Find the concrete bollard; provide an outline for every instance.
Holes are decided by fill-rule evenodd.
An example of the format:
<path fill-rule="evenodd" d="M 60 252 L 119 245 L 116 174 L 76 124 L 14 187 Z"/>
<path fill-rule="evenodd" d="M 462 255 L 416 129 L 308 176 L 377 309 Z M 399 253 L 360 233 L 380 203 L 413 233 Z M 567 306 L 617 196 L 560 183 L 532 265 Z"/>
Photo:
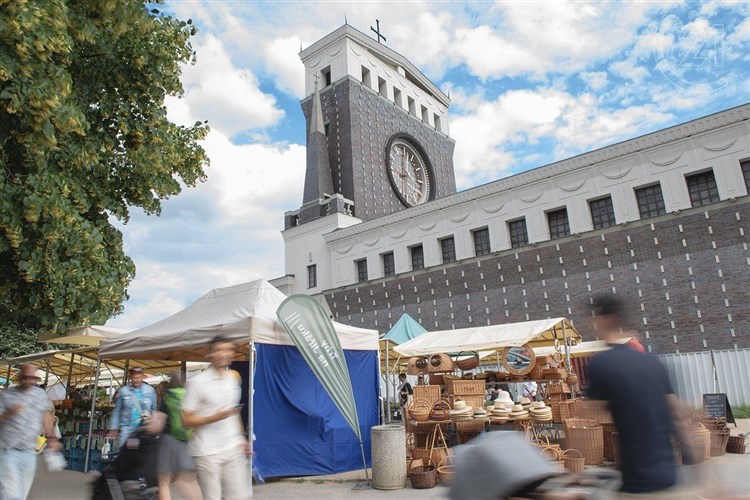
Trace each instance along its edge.
<path fill-rule="evenodd" d="M 371 434 L 372 484 L 374 488 L 384 490 L 394 490 L 406 487 L 406 455 L 405 430 L 402 425 L 390 424 L 371 427 Z"/>

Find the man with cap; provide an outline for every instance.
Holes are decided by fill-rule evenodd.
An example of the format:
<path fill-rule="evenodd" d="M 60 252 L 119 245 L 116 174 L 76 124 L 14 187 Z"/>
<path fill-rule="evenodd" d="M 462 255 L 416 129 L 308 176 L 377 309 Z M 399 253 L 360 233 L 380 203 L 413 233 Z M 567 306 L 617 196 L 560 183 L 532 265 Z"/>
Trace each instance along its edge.
<path fill-rule="evenodd" d="M 123 447 L 134 430 L 148 420 L 157 407 L 156 392 L 150 385 L 143 383 L 143 369 L 139 367 L 129 369 L 129 384 L 119 389 L 116 398 L 115 408 L 112 413 L 109 425 L 110 437 L 118 439 L 119 447 Z"/>
<path fill-rule="evenodd" d="M 48 440 L 48 450 L 58 451 L 62 448 L 54 433 L 54 408 L 45 391 L 37 386 L 39 378 L 36 374 L 36 366 L 25 364 L 21 366 L 19 385 L 0 392 L 0 497 L 4 500 L 23 500 L 28 496 L 36 471 L 37 460 L 35 449 L 39 433 L 43 430 Z"/>

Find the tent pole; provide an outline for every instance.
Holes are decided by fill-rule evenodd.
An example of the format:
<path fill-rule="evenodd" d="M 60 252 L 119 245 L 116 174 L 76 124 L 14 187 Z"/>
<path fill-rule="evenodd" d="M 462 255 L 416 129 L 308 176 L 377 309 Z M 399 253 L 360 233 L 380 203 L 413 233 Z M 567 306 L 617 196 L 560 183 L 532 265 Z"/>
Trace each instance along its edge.
<path fill-rule="evenodd" d="M 254 426 L 254 419 L 253 415 L 254 411 L 253 398 L 254 400 L 254 357 L 255 351 L 254 344 L 251 340 L 249 344 L 248 377 L 248 435 L 249 449 L 250 453 L 248 458 L 249 460 L 249 471 L 250 475 L 249 488 L 249 495 L 252 499 L 253 478 L 252 477 L 253 470 Z"/>
<path fill-rule="evenodd" d="M 84 473 L 88 473 L 89 462 L 90 458 L 91 446 L 93 427 L 93 423 L 95 411 L 95 406 L 97 397 L 101 358 L 97 358 L 95 382 L 94 381 L 93 394 L 91 400 L 91 408 L 90 413 L 88 434 L 86 446 L 86 451 L 84 467 Z"/>
<path fill-rule="evenodd" d="M 183 383 L 186 382 L 187 378 L 187 362 L 182 360 L 180 368 L 181 372 L 181 376 Z"/>
<path fill-rule="evenodd" d="M 8 364 L 7 373 L 5 379 L 5 383 L 4 385 L 6 389 L 9 387 L 11 374 L 11 366 L 12 365 Z"/>
<path fill-rule="evenodd" d="M 122 387 L 124 387 L 127 383 L 128 379 L 129 365 L 129 357 L 125 362 L 124 368 L 123 379 L 121 386 Z"/>
<path fill-rule="evenodd" d="M 570 351 L 567 339 L 567 336 L 565 327 L 565 323 L 563 320 L 562 325 L 562 330 L 563 338 L 565 349 L 565 353 L 566 367 L 569 374 L 572 368 L 570 362 Z M 574 388 L 571 387 L 571 395 L 574 399 L 575 395 Z"/>
<path fill-rule="evenodd" d="M 499 373 L 501 370 L 501 364 L 500 355 L 498 350 L 496 350 L 496 355 L 497 369 Z"/>
<path fill-rule="evenodd" d="M 45 390 L 46 391 L 48 387 L 49 378 L 49 374 L 51 370 L 52 370 L 49 362 L 49 358 L 45 361 L 47 368 L 45 375 L 45 380 L 44 384 Z"/>
<path fill-rule="evenodd" d="M 69 398 L 71 392 L 71 389 L 70 384 L 71 386 L 72 373 L 74 362 L 75 353 L 71 353 L 71 357 L 69 365 L 67 377 L 66 394 L 66 399 L 70 399 Z"/>
<path fill-rule="evenodd" d="M 386 340 L 385 347 L 385 364 L 386 366 L 384 384 L 385 382 L 385 392 L 386 400 L 385 409 L 384 409 L 387 416 L 382 422 L 392 423 L 391 422 L 390 395 L 388 375 L 389 373 L 389 345 L 390 341 Z"/>

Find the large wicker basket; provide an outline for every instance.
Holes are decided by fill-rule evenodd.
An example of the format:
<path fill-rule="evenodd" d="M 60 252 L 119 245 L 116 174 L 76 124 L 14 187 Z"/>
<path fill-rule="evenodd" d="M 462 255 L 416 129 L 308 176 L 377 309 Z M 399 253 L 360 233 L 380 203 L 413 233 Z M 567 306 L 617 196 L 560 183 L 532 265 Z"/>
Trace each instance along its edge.
<path fill-rule="evenodd" d="M 408 361 L 406 373 L 410 375 L 416 375 L 425 374 L 427 371 L 429 363 L 426 357 L 419 356 L 414 356 L 416 357 L 411 357 Z"/>
<path fill-rule="evenodd" d="M 723 456 L 726 452 L 730 433 L 729 429 L 718 431 L 712 431 L 710 439 L 710 456 Z"/>
<path fill-rule="evenodd" d="M 579 399 L 572 399 L 572 400 L 559 401 L 559 407 L 560 419 L 563 421 L 572 418 L 579 417 L 578 410 Z"/>
<path fill-rule="evenodd" d="M 586 465 L 600 465 L 604 460 L 604 445 L 603 430 L 602 426 L 595 421 L 586 419 L 573 418 L 564 421 L 567 445 L 571 448 L 576 449 L 584 456 Z"/>
<path fill-rule="evenodd" d="M 448 380 L 446 384 L 448 393 L 454 395 L 460 396 L 473 395 L 485 395 L 485 382 L 482 380 Z"/>
<path fill-rule="evenodd" d="M 694 422 L 686 428 L 684 432 L 686 442 L 682 445 L 688 448 L 689 453 L 685 454 L 683 458 L 690 458 L 684 461 L 687 464 L 699 463 L 704 460 L 709 460 L 711 456 L 711 441 L 710 432 L 700 422 Z M 696 449 L 700 450 L 704 453 L 696 453 Z"/>
<path fill-rule="evenodd" d="M 480 362 L 478 353 L 475 351 L 466 351 L 458 353 L 455 363 L 456 367 L 463 371 L 471 370 L 479 366 Z"/>
<path fill-rule="evenodd" d="M 414 395 L 414 399 L 423 399 L 427 400 L 430 404 L 434 404 L 436 401 L 440 399 L 440 393 L 441 389 L 439 385 L 418 385 L 413 387 Z"/>
<path fill-rule="evenodd" d="M 603 434 L 604 456 L 605 460 L 612 462 L 615 461 L 615 451 L 617 447 L 615 441 L 617 438 L 617 434 L 616 429 L 614 424 L 603 424 Z"/>
<path fill-rule="evenodd" d="M 454 363 L 451 357 L 444 353 L 438 353 L 430 356 L 427 370 L 430 373 L 448 373 L 453 372 L 455 368 Z"/>
<path fill-rule="evenodd" d="M 614 421 L 610 411 L 606 408 L 602 407 L 599 401 L 581 400 L 578 404 L 577 409 L 578 417 L 595 421 L 601 424 L 609 424 L 614 423 Z"/>
<path fill-rule="evenodd" d="M 425 465 L 414 467 L 409 472 L 409 479 L 413 488 L 418 489 L 427 489 L 435 487 L 437 482 L 437 468 L 431 459 L 423 459 Z"/>

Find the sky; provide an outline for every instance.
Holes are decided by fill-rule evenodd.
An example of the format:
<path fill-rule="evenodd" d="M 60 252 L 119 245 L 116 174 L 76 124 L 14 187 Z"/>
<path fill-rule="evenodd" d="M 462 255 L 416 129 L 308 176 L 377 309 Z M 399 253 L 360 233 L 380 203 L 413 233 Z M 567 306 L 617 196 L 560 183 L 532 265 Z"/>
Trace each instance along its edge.
<path fill-rule="evenodd" d="M 162 216 L 148 216 L 135 209 L 127 225 L 117 225 L 124 233 L 125 250 L 138 268 L 122 313 L 107 324 L 132 329 L 149 325 L 184 308 L 211 289 L 262 278 L 270 279 L 284 275 L 283 214 L 301 205 L 305 165 L 305 122 L 298 102 L 304 97 L 304 74 L 299 52 L 346 22 L 369 36 L 377 18 L 387 46 L 405 56 L 452 99 L 449 115 L 451 136 L 456 142 L 454 164 L 459 191 L 742 104 L 750 102 L 750 3 L 744 2 L 315 2 L 167 1 L 165 10 L 180 19 L 192 19 L 199 31 L 191 41 L 198 61 L 183 68 L 184 96 L 167 99 L 168 119 L 183 125 L 206 119 L 212 130 L 203 143 L 211 161 L 205 182 L 163 202 Z"/>

